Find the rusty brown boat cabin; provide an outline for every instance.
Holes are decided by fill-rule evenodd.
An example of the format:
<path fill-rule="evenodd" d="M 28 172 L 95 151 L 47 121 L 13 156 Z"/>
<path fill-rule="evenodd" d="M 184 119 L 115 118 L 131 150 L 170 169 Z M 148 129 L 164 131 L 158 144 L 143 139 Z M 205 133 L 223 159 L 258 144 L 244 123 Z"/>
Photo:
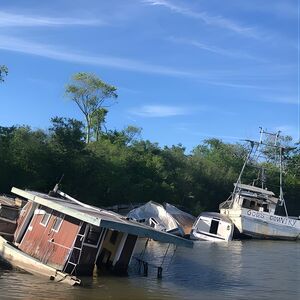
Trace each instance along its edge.
<path fill-rule="evenodd" d="M 104 265 L 117 272 L 126 272 L 129 263 L 138 237 L 146 237 L 162 242 L 191 247 L 192 242 L 145 226 L 115 213 L 85 204 L 59 191 L 51 195 L 30 191 L 12 188 L 13 193 L 28 200 L 28 202 L 21 211 L 14 237 L 14 244 L 22 251 L 45 264 L 65 273 L 73 275 L 92 275 L 95 265 L 99 267 Z"/>

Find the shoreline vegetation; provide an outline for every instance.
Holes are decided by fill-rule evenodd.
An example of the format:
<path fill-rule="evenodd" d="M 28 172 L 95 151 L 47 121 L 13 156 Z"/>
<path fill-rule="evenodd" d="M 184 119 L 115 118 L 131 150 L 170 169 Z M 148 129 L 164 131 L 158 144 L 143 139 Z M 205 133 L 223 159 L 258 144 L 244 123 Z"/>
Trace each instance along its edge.
<path fill-rule="evenodd" d="M 166 202 L 171 203 L 197 216 L 202 211 L 218 211 L 218 205 L 229 197 L 244 160 L 246 149 L 242 144 L 229 144 L 217 139 L 210 139 L 195 147 L 190 154 L 186 154 L 184 146 L 180 145 L 166 146 L 162 148 L 156 143 L 134 137 L 127 130 L 119 131 L 114 130 L 101 133 L 99 140 L 86 144 L 84 137 L 83 124 L 78 120 L 56 117 L 51 120 L 52 124 L 48 131 L 38 129 L 34 130 L 28 126 L 0 127 L 0 193 L 9 193 L 12 186 L 48 192 L 64 174 L 61 186 L 66 192 L 85 202 L 98 206 L 110 206 L 117 204 L 143 203 L 152 200 L 159 203 Z M 296 149 L 291 152 L 287 158 L 284 184 L 285 196 L 290 215 L 300 215 L 299 195 L 300 191 L 300 172 L 299 167 L 300 157 L 299 144 Z M 278 170 L 275 164 L 270 160 L 271 172 L 265 174 L 269 189 L 276 193 L 278 189 Z M 257 170 L 250 170 L 246 175 L 245 182 L 253 176 Z"/>
<path fill-rule="evenodd" d="M 156 143 L 141 138 L 141 128 L 129 125 L 123 130 L 108 130 L 105 125 L 105 118 L 109 111 L 105 105 L 106 101 L 117 97 L 116 88 L 105 83 L 92 74 L 78 73 L 73 76 L 73 82 L 66 87 L 66 96 L 76 103 L 84 116 L 85 123 L 72 118 L 54 117 L 48 130 L 34 129 L 27 125 L 22 126 L 0 127 L 0 193 L 9 193 L 12 186 L 48 192 L 64 174 L 61 184 L 63 190 L 84 202 L 97 206 L 111 206 L 117 204 L 143 203 L 151 200 L 159 203 L 166 202 L 171 203 L 195 215 L 203 211 L 218 211 L 218 205 L 229 197 L 244 161 L 247 150 L 245 145 L 225 143 L 221 140 L 213 138 L 204 141 L 187 154 L 185 148 L 182 144 L 161 147 Z M 292 142 L 291 138 L 285 137 L 279 142 L 292 147 L 285 154 L 284 195 L 290 215 L 300 215 L 300 145 Z M 270 171 L 265 174 L 268 188 L 276 193 L 279 189 L 278 170 L 274 158 L 271 151 L 265 154 L 269 157 L 268 167 Z M 245 172 L 244 182 L 250 184 L 250 178 L 256 178 L 260 162 L 256 160 L 256 168 Z"/>

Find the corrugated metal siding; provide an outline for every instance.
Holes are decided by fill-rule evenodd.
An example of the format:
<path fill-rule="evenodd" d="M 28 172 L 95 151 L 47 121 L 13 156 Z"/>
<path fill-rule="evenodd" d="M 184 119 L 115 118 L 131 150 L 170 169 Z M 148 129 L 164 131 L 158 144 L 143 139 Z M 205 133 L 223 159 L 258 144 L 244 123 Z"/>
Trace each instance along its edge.
<path fill-rule="evenodd" d="M 19 247 L 23 251 L 47 264 L 57 268 L 62 269 L 67 259 L 79 228 L 79 221 L 73 218 L 66 216 L 65 217 L 58 232 L 53 231 L 52 228 L 56 218 L 60 214 L 47 208 L 40 208 L 51 214 L 51 216 L 46 227 L 41 224 L 40 223 L 44 215 L 42 214 L 35 214 L 33 217 L 25 235 Z"/>

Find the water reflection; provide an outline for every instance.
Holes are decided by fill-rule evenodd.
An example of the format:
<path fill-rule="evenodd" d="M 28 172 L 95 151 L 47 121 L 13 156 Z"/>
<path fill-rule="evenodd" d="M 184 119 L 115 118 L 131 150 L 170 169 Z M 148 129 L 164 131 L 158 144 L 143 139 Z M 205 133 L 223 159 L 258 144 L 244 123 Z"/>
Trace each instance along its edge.
<path fill-rule="evenodd" d="M 15 270 L 7 270 L 0 267 L 0 299 L 114 299 L 260 299 L 298 299 L 300 295 L 299 282 L 300 277 L 299 264 L 300 242 L 251 241 L 236 241 L 229 243 L 215 243 L 198 242 L 193 249 L 177 248 L 171 263 L 168 267 L 174 249 L 169 249 L 170 255 L 164 259 L 163 279 L 156 279 L 157 271 L 153 268 L 149 268 L 148 278 L 137 274 L 137 263 L 133 259 L 128 277 L 118 277 L 106 275 L 83 278 L 84 287 L 72 287 L 65 284 L 59 284 L 48 281 L 43 278 Z M 144 258 L 161 263 L 167 247 L 152 241 L 148 245 Z M 144 244 L 140 243 L 136 255 L 140 253 L 143 248 Z"/>

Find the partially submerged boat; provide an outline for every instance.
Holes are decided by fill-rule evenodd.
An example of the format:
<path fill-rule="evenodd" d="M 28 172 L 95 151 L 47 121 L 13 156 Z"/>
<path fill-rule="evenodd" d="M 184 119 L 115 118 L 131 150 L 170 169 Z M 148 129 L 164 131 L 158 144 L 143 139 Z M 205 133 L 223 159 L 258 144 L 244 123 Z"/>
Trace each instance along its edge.
<path fill-rule="evenodd" d="M 269 144 L 265 144 L 261 138 L 260 142 L 250 141 L 251 145 L 248 155 L 245 161 L 237 181 L 234 185 L 234 189 L 232 194 L 228 200 L 220 204 L 220 213 L 230 218 L 237 229 L 238 237 L 247 237 L 263 239 L 294 240 L 300 239 L 300 221 L 299 217 L 289 217 L 283 194 L 283 162 L 282 158 L 285 148 L 277 144 L 279 133 L 271 135 L 276 137 L 274 143 L 271 147 L 275 151 L 279 158 L 279 195 L 277 198 L 274 192 L 268 190 L 265 186 L 264 178 L 261 179 L 262 187 L 242 183 L 242 177 L 248 162 L 252 160 L 255 153 L 259 153 L 260 146 L 270 146 Z M 279 207 L 284 207 L 285 215 L 276 214 Z M 270 134 L 262 130 L 260 134 Z"/>
<path fill-rule="evenodd" d="M 184 237 L 187 234 L 189 234 L 193 223 L 195 219 L 193 216 L 180 210 L 174 206 L 170 204 L 166 203 L 165 207 L 157 202 L 150 201 L 145 204 L 141 206 L 130 211 L 127 215 L 128 218 L 144 224 L 154 228 L 161 231 Z"/>
<path fill-rule="evenodd" d="M 193 225 L 196 219 L 194 216 L 190 214 L 179 209 L 173 205 L 169 204 L 170 203 L 165 203 L 165 208 L 167 213 L 168 213 L 175 219 L 177 223 L 182 229 L 184 233 L 184 236 L 189 236 L 190 233 Z"/>
<path fill-rule="evenodd" d="M 57 186 L 49 195 L 33 191 L 29 191 L 16 188 L 12 188 L 12 192 L 28 201 L 22 210 L 18 219 L 13 242 L 10 242 L 2 236 L 0 240 L 0 255 L 4 260 L 12 265 L 34 274 L 44 275 L 52 280 L 66 282 L 70 284 L 80 284 L 80 279 L 76 276 L 87 275 L 92 275 L 95 265 L 100 268 L 104 266 L 115 272 L 120 273 L 126 272 L 138 237 L 150 238 L 165 243 L 170 243 L 180 246 L 193 247 L 192 243 L 179 237 L 150 228 L 115 213 L 85 204 L 58 190 Z"/>
<path fill-rule="evenodd" d="M 202 212 L 198 217 L 193 226 L 191 231 L 190 238 L 194 240 L 199 240 L 217 242 L 228 241 L 232 240 L 234 228 L 234 224 L 229 218 L 224 215 L 214 212 Z"/>

